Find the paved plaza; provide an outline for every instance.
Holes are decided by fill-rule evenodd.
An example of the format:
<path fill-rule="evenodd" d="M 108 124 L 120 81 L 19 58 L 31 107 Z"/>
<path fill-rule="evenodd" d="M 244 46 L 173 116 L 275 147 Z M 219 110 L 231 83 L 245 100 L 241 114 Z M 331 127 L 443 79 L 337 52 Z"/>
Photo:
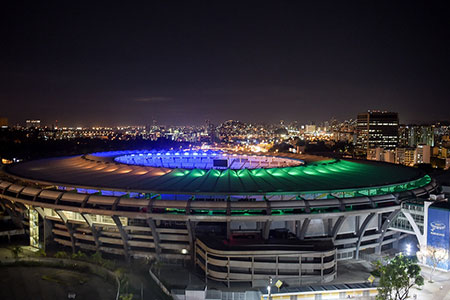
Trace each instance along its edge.
<path fill-rule="evenodd" d="M 417 295 L 417 300 L 429 300 L 433 299 L 440 300 L 450 300 L 450 272 L 444 272 L 436 270 L 433 275 L 433 283 L 429 283 L 430 273 L 431 269 L 427 267 L 422 266 L 422 274 L 425 279 L 425 283 L 421 290 L 412 289 L 411 295 L 411 299 L 414 299 L 414 295 Z"/>

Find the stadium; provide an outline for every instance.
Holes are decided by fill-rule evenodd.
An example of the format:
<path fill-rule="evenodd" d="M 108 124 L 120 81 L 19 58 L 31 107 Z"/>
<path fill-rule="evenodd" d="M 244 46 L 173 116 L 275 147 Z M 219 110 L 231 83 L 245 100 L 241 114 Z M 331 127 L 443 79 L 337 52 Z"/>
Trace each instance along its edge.
<path fill-rule="evenodd" d="M 337 261 L 379 253 L 390 248 L 407 234 L 393 229 L 390 225 L 401 212 L 402 203 L 420 201 L 439 189 L 434 180 L 417 169 L 385 163 L 328 158 L 295 154 L 261 154 L 215 150 L 189 150 L 100 152 L 84 155 L 36 160 L 5 166 L 0 177 L 0 203 L 13 219 L 29 233 L 31 246 L 44 247 L 49 243 L 57 243 L 75 250 L 81 249 L 123 256 L 127 260 L 142 257 L 174 262 L 190 261 L 205 274 L 205 281 L 210 279 L 226 283 L 249 282 L 256 287 L 271 277 L 295 284 L 322 283 L 333 281 L 337 275 Z"/>

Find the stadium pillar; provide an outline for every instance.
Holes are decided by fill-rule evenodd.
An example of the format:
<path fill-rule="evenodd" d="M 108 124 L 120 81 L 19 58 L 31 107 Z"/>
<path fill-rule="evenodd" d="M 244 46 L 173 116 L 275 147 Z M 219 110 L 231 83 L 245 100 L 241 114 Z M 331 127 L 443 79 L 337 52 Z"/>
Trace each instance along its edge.
<path fill-rule="evenodd" d="M 192 263 L 193 262 L 195 261 L 196 250 L 195 252 L 195 242 L 196 238 L 195 233 L 195 226 L 196 226 L 195 222 L 193 222 L 189 220 L 186 221 L 186 227 L 188 232 L 190 251 Z"/>
<path fill-rule="evenodd" d="M 332 218 L 328 218 L 327 221 L 327 225 L 326 229 L 327 231 L 327 235 L 330 236 L 332 232 L 333 219 Z"/>
<path fill-rule="evenodd" d="M 72 249 L 72 252 L 75 253 L 76 249 L 76 243 L 74 234 L 73 225 L 72 224 L 68 222 L 68 219 L 66 215 L 60 210 L 54 210 L 57 215 L 59 216 L 66 227 L 68 232 L 70 236 Z"/>
<path fill-rule="evenodd" d="M 295 234 L 298 239 L 300 237 L 301 225 L 301 220 L 296 220 L 295 223 Z"/>
<path fill-rule="evenodd" d="M 423 232 L 421 232 L 417 224 L 409 211 L 403 209 L 402 212 L 410 224 L 417 238 L 418 242 L 420 246 L 426 246 L 426 229 L 425 231 L 426 226 L 425 224 Z"/>
<path fill-rule="evenodd" d="M 152 218 L 148 218 L 146 221 L 151 230 L 152 235 L 155 248 L 156 257 L 159 261 L 160 252 L 161 254 L 160 242 L 159 233 L 158 233 L 156 225 L 153 219 Z"/>
<path fill-rule="evenodd" d="M 122 240 L 124 252 L 124 255 L 127 262 L 130 262 L 129 247 L 128 242 L 128 238 L 127 234 L 123 228 L 122 224 L 118 216 L 112 216 L 112 218 L 116 225 L 120 234 Z"/>
<path fill-rule="evenodd" d="M 381 254 L 382 244 L 383 240 L 388 228 L 391 221 L 401 212 L 401 208 L 399 206 L 399 208 L 391 212 L 384 222 L 381 228 L 380 236 L 377 241 L 378 246 L 376 247 L 375 252 L 377 254 Z"/>
<path fill-rule="evenodd" d="M 335 223 L 335 225 L 334 225 L 330 236 L 332 237 L 332 241 L 334 242 L 341 227 L 345 221 L 347 217 L 345 216 L 340 216 Z"/>
<path fill-rule="evenodd" d="M 399 245 L 399 240 L 401 236 L 401 233 L 399 232 L 397 232 L 393 235 L 395 240 L 392 245 L 394 246 L 392 247 L 398 249 Z"/>
<path fill-rule="evenodd" d="M 309 226 L 311 220 L 308 218 L 306 218 L 303 222 L 303 224 L 300 231 L 299 238 L 299 239 L 303 240 L 304 239 Z"/>
<path fill-rule="evenodd" d="M 362 239 L 365 233 L 368 226 L 373 218 L 376 214 L 377 213 L 370 213 L 365 219 L 362 224 L 358 231 L 358 239 L 356 247 L 355 256 L 356 259 L 359 259 L 360 246 L 361 246 Z"/>
<path fill-rule="evenodd" d="M 263 239 L 266 240 L 269 238 L 270 230 L 271 225 L 272 221 L 268 220 L 264 223 L 263 234 Z"/>
<path fill-rule="evenodd" d="M 37 211 L 31 206 L 28 206 L 29 218 L 29 228 L 30 246 L 36 248 L 40 248 L 40 244 L 39 237 L 40 233 L 39 232 L 39 215 Z"/>
<path fill-rule="evenodd" d="M 40 207 L 34 207 L 34 208 L 38 213 L 41 217 L 43 221 L 43 230 L 44 228 L 43 235 L 43 240 L 41 244 L 45 252 L 47 246 L 49 242 L 53 240 L 53 236 L 52 232 L 53 226 L 52 222 L 46 218 L 46 215 L 44 209 Z"/>
<path fill-rule="evenodd" d="M 378 230 L 380 233 L 383 224 L 382 223 L 382 214 L 378 214 L 378 222 L 377 227 L 378 225 Z"/>
<path fill-rule="evenodd" d="M 16 212 L 18 211 L 15 210 L 15 206 L 13 202 L 6 199 L 3 199 L 4 203 L 4 207 L 6 211 L 11 218 L 12 222 L 18 227 L 23 229 L 24 227 L 23 220 L 23 216 L 22 216 Z"/>
<path fill-rule="evenodd" d="M 99 232 L 95 227 L 91 218 L 88 214 L 84 213 L 81 213 L 81 215 L 89 227 L 90 227 L 92 235 L 93 236 L 96 248 L 96 251 L 99 252 L 100 250 L 100 245 L 101 243 L 99 239 Z"/>

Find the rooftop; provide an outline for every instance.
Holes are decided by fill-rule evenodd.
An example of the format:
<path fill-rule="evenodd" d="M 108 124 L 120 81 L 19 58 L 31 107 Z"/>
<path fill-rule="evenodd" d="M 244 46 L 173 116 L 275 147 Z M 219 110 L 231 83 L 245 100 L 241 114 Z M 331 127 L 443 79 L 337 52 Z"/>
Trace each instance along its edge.
<path fill-rule="evenodd" d="M 403 166 L 378 162 L 326 159 L 318 160 L 317 157 L 310 159 L 296 155 L 295 159 L 302 159 L 306 164 L 295 166 L 268 168 L 242 169 L 192 169 L 140 166 L 124 164 L 115 162 L 114 158 L 124 153 L 109 154 L 65 157 L 37 160 L 10 165 L 5 168 L 7 174 L 40 183 L 76 187 L 162 193 L 189 194 L 309 194 L 329 193 L 341 193 L 344 198 L 347 192 L 359 193 L 359 196 L 384 194 L 409 190 L 421 187 L 430 183 L 431 178 L 423 174 L 420 170 Z"/>

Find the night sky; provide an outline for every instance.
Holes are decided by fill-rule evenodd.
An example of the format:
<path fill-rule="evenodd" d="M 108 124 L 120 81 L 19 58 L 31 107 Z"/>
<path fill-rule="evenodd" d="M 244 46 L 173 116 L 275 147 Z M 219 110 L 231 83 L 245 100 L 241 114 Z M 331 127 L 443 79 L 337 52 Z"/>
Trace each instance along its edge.
<path fill-rule="evenodd" d="M 101 125 L 150 124 L 154 118 L 161 124 L 203 124 L 207 118 L 216 124 L 231 118 L 249 122 L 310 121 L 320 122 L 334 117 L 340 120 L 355 118 L 357 113 L 371 109 L 399 111 L 401 122 L 425 122 L 450 119 L 450 10 L 443 2 L 381 1 L 308 1 L 315 5 L 288 1 L 163 1 L 142 5 L 135 3 L 116 5 L 110 2 L 94 5 L 89 1 L 59 1 L 54 6 L 36 1 L 26 5 L 10 1 L 10 5 L 1 7 L 0 86 L 0 116 L 8 117 L 11 125 L 29 118 L 40 118 L 44 123 L 51 124 L 57 119 L 60 125 Z"/>

